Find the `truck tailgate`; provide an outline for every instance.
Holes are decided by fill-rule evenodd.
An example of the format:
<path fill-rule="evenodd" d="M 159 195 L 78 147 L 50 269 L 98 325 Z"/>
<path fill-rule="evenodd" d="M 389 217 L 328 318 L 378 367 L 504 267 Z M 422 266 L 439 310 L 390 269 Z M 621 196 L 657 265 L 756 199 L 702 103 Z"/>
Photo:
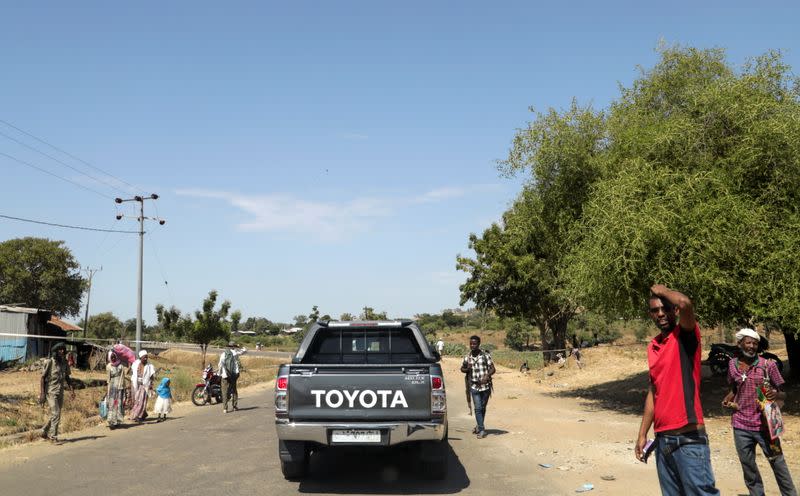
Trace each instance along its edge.
<path fill-rule="evenodd" d="M 309 366 L 292 365 L 290 369 L 288 385 L 289 393 L 288 417 L 294 420 L 378 421 L 383 420 L 422 420 L 431 418 L 431 393 L 430 370 L 428 366 L 399 366 L 349 365 L 345 367 L 333 365 Z"/>

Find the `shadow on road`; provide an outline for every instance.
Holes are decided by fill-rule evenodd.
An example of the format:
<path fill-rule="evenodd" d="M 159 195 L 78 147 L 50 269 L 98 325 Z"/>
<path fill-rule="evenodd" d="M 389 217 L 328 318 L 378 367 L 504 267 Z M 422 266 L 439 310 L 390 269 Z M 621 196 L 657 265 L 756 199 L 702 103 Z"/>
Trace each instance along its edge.
<path fill-rule="evenodd" d="M 416 464 L 416 456 L 412 447 L 399 447 L 389 450 L 374 450 L 346 449 L 326 450 L 312 455 L 309 474 L 299 485 L 298 490 L 302 493 L 367 494 L 447 494 L 459 492 L 470 485 L 469 477 L 454 451 L 450 447 L 448 455 L 448 477 L 443 480 L 428 480 L 421 475 Z"/>
<path fill-rule="evenodd" d="M 645 365 L 641 372 L 610 381 L 580 388 L 549 393 L 552 397 L 561 398 L 576 398 L 582 401 L 582 406 L 589 410 L 603 409 L 626 414 L 641 415 L 649 384 L 649 374 Z M 730 411 L 721 406 L 721 401 L 729 389 L 725 375 L 712 375 L 709 369 L 704 365 L 702 369 L 701 388 L 701 402 L 703 406 L 704 416 L 709 418 L 730 416 Z M 789 394 L 790 399 L 782 410 L 784 414 L 797 414 L 800 410 L 800 387 L 795 384 L 787 384 L 784 388 Z"/>
<path fill-rule="evenodd" d="M 62 444 L 80 442 L 78 441 L 93 440 L 107 437 L 104 435 L 92 435 L 90 436 L 86 436 L 71 438 L 62 438 L 60 441 Z"/>
<path fill-rule="evenodd" d="M 490 436 L 492 436 L 508 434 L 508 431 L 500 429 L 485 429 L 486 434 Z"/>
<path fill-rule="evenodd" d="M 641 414 L 645 398 L 649 385 L 649 375 L 646 369 L 641 372 L 614 380 L 585 387 L 550 393 L 552 397 L 562 398 L 566 397 L 587 400 L 584 405 L 591 410 L 604 409 L 627 414 Z"/>
<path fill-rule="evenodd" d="M 249 407 L 246 407 L 238 408 L 238 411 L 245 411 L 258 409 L 261 407 L 257 406 L 253 406 Z"/>

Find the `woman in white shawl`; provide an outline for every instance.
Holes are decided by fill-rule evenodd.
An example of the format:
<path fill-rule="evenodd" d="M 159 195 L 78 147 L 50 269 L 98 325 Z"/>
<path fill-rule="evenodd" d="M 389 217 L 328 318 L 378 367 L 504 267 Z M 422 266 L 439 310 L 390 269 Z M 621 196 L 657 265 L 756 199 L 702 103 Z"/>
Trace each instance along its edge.
<path fill-rule="evenodd" d="M 148 363 L 148 355 L 146 350 L 139 351 L 139 358 L 133 364 L 131 368 L 132 372 L 132 379 L 131 379 L 133 399 L 133 405 L 130 418 L 135 421 L 140 422 L 147 417 L 147 407 L 148 393 L 152 388 L 152 380 L 155 373 L 155 369 L 153 365 Z"/>

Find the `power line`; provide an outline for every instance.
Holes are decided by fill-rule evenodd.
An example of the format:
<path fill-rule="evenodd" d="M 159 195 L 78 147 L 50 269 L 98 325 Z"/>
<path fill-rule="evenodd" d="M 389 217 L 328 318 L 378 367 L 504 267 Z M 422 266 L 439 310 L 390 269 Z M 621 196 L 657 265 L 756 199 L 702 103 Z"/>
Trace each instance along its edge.
<path fill-rule="evenodd" d="M 2 123 L 48 146 L 73 159 L 78 161 L 91 168 L 106 175 L 128 186 L 136 191 L 141 191 L 141 189 L 113 175 L 70 153 L 26 131 L 4 120 L 0 119 L 0 123 Z"/>
<path fill-rule="evenodd" d="M 154 236 L 151 231 L 147 233 L 152 242 L 150 245 L 155 255 L 156 260 L 159 266 L 160 271 L 170 299 L 170 303 L 174 306 L 174 299 L 171 290 L 168 283 L 168 279 L 159 258 Z"/>
<path fill-rule="evenodd" d="M 15 161 L 49 175 L 70 183 L 81 188 L 99 195 L 105 198 L 113 200 L 114 198 L 105 194 L 83 185 L 79 183 L 63 177 L 49 171 L 40 167 L 7 154 L 0 151 L 0 155 L 4 156 Z"/>
<path fill-rule="evenodd" d="M 51 226 L 74 229 L 90 231 L 104 232 L 119 233 L 138 234 L 138 231 L 114 230 L 107 229 L 93 228 L 60 224 L 47 222 L 28 219 L 4 215 L 0 214 L 0 217 L 3 218 L 26 222 Z"/>
<path fill-rule="evenodd" d="M 79 169 L 61 160 L 19 140 L 0 131 L 0 135 L 5 137 L 10 140 L 14 141 L 18 144 L 36 152 L 70 169 L 95 181 L 103 184 L 123 193 L 127 194 L 127 191 L 121 189 L 111 183 L 90 175 Z"/>

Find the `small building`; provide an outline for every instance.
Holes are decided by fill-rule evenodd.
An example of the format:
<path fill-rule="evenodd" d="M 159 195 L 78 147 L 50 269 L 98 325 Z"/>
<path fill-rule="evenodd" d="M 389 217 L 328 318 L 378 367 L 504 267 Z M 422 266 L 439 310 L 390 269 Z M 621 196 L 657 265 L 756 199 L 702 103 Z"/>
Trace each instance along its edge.
<path fill-rule="evenodd" d="M 50 349 L 55 342 L 66 339 L 68 328 L 80 329 L 54 317 L 51 311 L 10 305 L 0 305 L 0 363 L 16 361 L 20 362 L 46 356 L 50 353 Z"/>
<path fill-rule="evenodd" d="M 243 330 L 238 330 L 234 332 L 234 333 L 238 335 L 252 336 L 256 335 L 256 332 L 255 331 Z"/>

